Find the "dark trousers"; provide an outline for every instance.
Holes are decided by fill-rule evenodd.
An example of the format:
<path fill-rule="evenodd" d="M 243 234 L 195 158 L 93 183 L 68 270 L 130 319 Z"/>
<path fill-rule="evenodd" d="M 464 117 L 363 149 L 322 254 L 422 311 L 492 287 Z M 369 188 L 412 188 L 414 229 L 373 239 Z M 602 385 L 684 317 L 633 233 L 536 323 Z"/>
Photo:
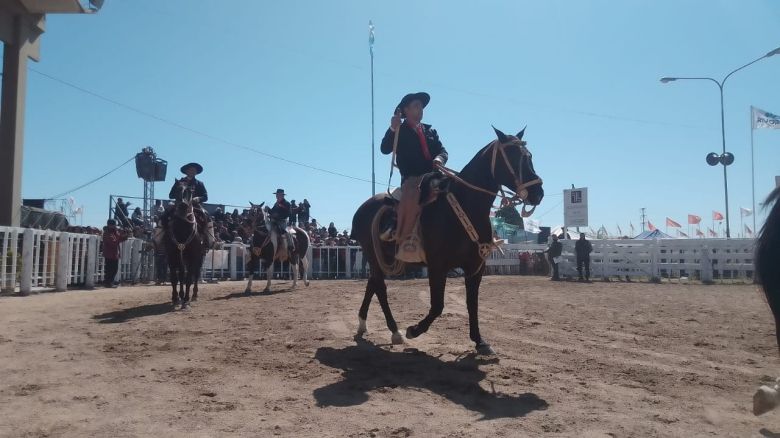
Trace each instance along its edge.
<path fill-rule="evenodd" d="M 554 280 L 558 280 L 560 279 L 559 275 L 559 271 L 558 264 L 554 262 L 553 257 L 549 257 L 548 259 L 552 269 L 552 279 Z"/>
<path fill-rule="evenodd" d="M 119 259 L 105 259 L 104 276 L 104 285 L 111 286 L 118 271 L 119 265 Z"/>
<path fill-rule="evenodd" d="M 585 279 L 589 280 L 590 276 L 590 257 L 577 257 L 577 269 L 580 279 L 584 278 L 583 277 L 583 266 L 585 271 Z"/>

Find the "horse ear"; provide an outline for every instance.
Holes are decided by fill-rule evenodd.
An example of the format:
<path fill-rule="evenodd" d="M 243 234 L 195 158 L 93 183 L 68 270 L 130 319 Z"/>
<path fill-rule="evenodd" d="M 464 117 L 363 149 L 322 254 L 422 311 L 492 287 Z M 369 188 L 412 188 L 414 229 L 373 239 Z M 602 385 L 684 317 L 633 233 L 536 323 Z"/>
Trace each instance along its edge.
<path fill-rule="evenodd" d="M 522 140 L 525 130 L 527 126 L 523 128 L 516 136 L 519 139 L 517 140 Z"/>
<path fill-rule="evenodd" d="M 508 140 L 506 135 L 502 132 L 493 126 L 491 125 L 493 128 L 495 132 L 500 143 L 506 143 Z"/>
<path fill-rule="evenodd" d="M 253 209 L 254 207 L 255 209 L 256 205 L 250 201 L 249 202 L 250 205 Z"/>
<path fill-rule="evenodd" d="M 262 208 L 265 204 L 264 200 L 263 203 L 262 201 L 260 205 L 259 203 L 259 207 L 260 207 Z"/>

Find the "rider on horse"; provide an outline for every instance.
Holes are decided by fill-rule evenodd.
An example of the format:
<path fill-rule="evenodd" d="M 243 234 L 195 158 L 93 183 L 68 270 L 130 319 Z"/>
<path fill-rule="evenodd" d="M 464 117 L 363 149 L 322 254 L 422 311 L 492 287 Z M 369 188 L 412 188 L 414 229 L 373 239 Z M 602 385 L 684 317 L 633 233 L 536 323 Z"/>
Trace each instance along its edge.
<path fill-rule="evenodd" d="M 382 240 L 395 240 L 400 246 L 396 258 L 406 262 L 422 262 L 413 232 L 421 211 L 419 200 L 419 184 L 423 175 L 446 163 L 448 155 L 440 140 L 436 131 L 430 125 L 421 123 L 423 116 L 423 110 L 430 100 L 429 94 L 421 92 L 408 94 L 404 96 L 396 108 L 389 127 L 381 143 L 381 150 L 383 154 L 393 153 L 394 141 L 397 135 L 396 158 L 397 166 L 401 175 L 401 197 L 397 213 L 397 226 L 394 234 L 392 229 L 385 231 L 382 235 Z"/>
<path fill-rule="evenodd" d="M 188 187 L 192 189 L 193 210 L 202 240 L 207 248 L 213 248 L 215 241 L 213 223 L 209 215 L 203 208 L 201 204 L 206 202 L 208 199 L 207 191 L 203 182 L 194 177 L 203 172 L 203 167 L 197 163 L 188 163 L 181 167 L 180 171 L 186 175 L 179 180 L 175 180 L 169 194 L 169 199 L 179 199 L 182 187 Z M 155 233 L 155 242 L 160 243 L 163 231 L 167 226 L 168 220 L 170 213 L 170 208 L 161 217 L 161 225 Z"/>
<path fill-rule="evenodd" d="M 292 235 L 286 231 L 287 224 L 291 214 L 291 204 L 284 198 L 285 196 L 284 190 L 280 188 L 274 193 L 276 196 L 276 202 L 270 210 L 271 236 L 273 242 L 278 242 L 278 236 L 285 236 L 289 252 L 293 252 L 294 247 Z"/>

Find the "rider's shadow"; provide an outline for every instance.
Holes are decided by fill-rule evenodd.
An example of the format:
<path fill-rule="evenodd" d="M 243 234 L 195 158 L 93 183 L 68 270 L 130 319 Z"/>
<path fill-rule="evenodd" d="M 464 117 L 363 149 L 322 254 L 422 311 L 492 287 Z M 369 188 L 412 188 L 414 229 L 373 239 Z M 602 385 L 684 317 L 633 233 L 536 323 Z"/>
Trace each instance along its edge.
<path fill-rule="evenodd" d="M 547 409 L 548 403 L 533 393 L 509 395 L 483 389 L 479 384 L 486 376 L 486 372 L 479 369 L 480 361 L 473 353 L 459 360 L 447 362 L 419 351 L 410 352 L 388 351 L 362 339 L 358 339 L 358 345 L 337 349 L 323 346 L 315 352 L 315 358 L 324 365 L 343 370 L 341 381 L 314 390 L 313 394 L 319 406 L 352 406 L 361 404 L 369 400 L 368 392 L 387 387 L 419 388 L 433 392 L 469 410 L 482 414 L 482 420 L 509 417 L 521 417 L 533 411 Z"/>

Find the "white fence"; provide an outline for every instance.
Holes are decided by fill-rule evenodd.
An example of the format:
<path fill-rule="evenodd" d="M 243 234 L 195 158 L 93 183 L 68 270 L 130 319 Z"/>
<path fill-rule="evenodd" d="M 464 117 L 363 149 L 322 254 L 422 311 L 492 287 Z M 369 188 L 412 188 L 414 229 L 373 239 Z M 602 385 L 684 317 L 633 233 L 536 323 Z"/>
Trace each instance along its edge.
<path fill-rule="evenodd" d="M 664 278 L 700 280 L 704 282 L 734 279 L 753 280 L 753 239 L 666 239 L 662 240 L 591 240 L 594 250 L 591 256 L 591 276 L 596 279 L 629 278 L 654 280 Z M 102 279 L 104 262 L 100 250 L 100 236 L 0 226 L 0 290 L 7 292 L 19 291 L 25 293 L 35 290 L 66 290 L 69 286 L 92 287 Z M 359 247 L 311 247 L 307 253 L 311 279 L 346 279 L 367 277 L 368 270 Z M 547 245 L 527 244 L 504 245 L 501 251 L 494 251 L 487 261 L 486 275 L 546 275 L 550 271 L 543 253 Z M 223 249 L 210 251 L 205 257 L 202 278 L 206 280 L 243 280 L 248 274 L 246 266 L 249 259 L 248 246 L 241 243 L 225 244 Z M 120 245 L 120 268 L 115 281 L 135 282 L 154 281 L 154 251 L 148 243 L 138 239 L 130 239 Z M 565 277 L 577 276 L 573 240 L 564 240 L 560 274 Z M 290 278 L 289 264 L 277 265 L 274 271 L 277 278 Z"/>

